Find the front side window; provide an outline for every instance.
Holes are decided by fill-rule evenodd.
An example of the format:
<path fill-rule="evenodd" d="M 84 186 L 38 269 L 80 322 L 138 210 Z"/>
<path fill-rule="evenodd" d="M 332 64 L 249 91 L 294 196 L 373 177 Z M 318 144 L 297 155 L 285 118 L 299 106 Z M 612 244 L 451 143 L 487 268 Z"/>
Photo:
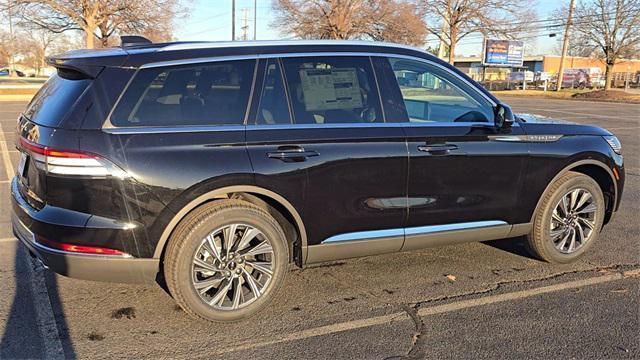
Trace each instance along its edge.
<path fill-rule="evenodd" d="M 432 65 L 413 60 L 397 59 L 390 59 L 391 66 L 402 95 L 410 122 L 490 122 L 493 118 L 493 106 L 461 80 L 451 74 Z"/>
<path fill-rule="evenodd" d="M 285 74 L 293 110 L 295 123 L 300 124 L 361 123 L 375 123 L 384 121 L 381 109 L 378 91 L 370 61 L 368 57 L 314 57 L 292 58 L 283 59 Z"/>
<path fill-rule="evenodd" d="M 111 123 L 115 126 L 194 126 L 217 125 L 243 125 L 254 75 L 255 59 L 204 64 L 144 69 L 140 70 L 127 90 L 111 117 Z"/>

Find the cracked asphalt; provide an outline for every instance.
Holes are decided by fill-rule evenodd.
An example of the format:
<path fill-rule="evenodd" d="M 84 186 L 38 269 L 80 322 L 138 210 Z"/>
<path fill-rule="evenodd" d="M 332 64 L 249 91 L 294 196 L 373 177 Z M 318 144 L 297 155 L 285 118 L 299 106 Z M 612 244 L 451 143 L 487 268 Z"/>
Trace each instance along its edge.
<path fill-rule="evenodd" d="M 11 235 L 8 171 L 17 164 L 18 156 L 13 147 L 15 120 L 26 103 L 0 102 L 0 154 L 0 338 L 0 358 L 179 358 L 378 359 L 521 358 L 640 359 L 640 234 L 640 105 L 518 98 L 504 98 L 517 111 L 600 125 L 617 134 L 622 141 L 628 175 L 620 212 L 605 229 L 593 250 L 573 265 L 551 265 L 529 258 L 520 238 L 445 247 L 336 262 L 290 272 L 283 293 L 264 314 L 244 322 L 223 325 L 200 322 L 187 317 L 160 287 L 100 283 L 65 278 L 38 267 Z"/>

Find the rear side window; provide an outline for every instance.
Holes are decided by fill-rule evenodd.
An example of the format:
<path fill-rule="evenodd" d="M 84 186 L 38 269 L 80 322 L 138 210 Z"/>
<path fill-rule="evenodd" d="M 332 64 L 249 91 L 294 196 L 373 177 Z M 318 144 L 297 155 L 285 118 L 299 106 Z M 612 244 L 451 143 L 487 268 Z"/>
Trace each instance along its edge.
<path fill-rule="evenodd" d="M 269 59 L 266 64 L 264 78 L 263 86 L 258 107 L 256 123 L 264 125 L 283 124 L 290 124 L 291 120 L 285 90 L 284 83 L 280 67 L 277 59 Z"/>
<path fill-rule="evenodd" d="M 255 59 L 183 66 L 141 69 L 125 93 L 111 117 L 111 123 L 115 126 L 168 126 L 243 125 L 254 75 Z"/>
<path fill-rule="evenodd" d="M 370 61 L 368 57 L 304 57 L 282 59 L 294 114 L 295 124 L 357 123 L 367 123 L 384 122 L 383 118 L 378 91 Z"/>
<path fill-rule="evenodd" d="M 37 124 L 45 126 L 54 127 L 58 126 L 72 108 L 75 103 L 81 96 L 92 81 L 88 79 L 74 80 L 65 79 L 54 73 L 45 83 L 30 102 L 24 114 L 28 119 Z"/>

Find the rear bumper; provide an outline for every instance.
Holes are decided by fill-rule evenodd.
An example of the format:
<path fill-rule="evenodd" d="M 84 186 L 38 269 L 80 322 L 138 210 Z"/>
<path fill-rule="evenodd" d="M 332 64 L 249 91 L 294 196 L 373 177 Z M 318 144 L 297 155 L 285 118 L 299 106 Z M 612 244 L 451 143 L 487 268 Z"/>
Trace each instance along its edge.
<path fill-rule="evenodd" d="M 48 222 L 38 216 L 37 211 L 31 207 L 22 197 L 18 190 L 15 178 L 12 183 L 12 204 L 13 208 L 12 221 L 13 233 L 43 264 L 58 274 L 74 278 L 89 280 L 128 283 L 152 283 L 156 280 L 156 276 L 159 268 L 159 259 L 152 259 L 134 258 L 130 256 L 85 254 L 74 253 L 51 248 L 37 242 L 33 229 L 45 229 L 57 233 L 62 234 L 68 231 L 77 232 L 79 226 L 69 226 Z M 48 234 L 38 234 L 46 237 Z M 70 227 L 74 229 L 65 229 Z"/>

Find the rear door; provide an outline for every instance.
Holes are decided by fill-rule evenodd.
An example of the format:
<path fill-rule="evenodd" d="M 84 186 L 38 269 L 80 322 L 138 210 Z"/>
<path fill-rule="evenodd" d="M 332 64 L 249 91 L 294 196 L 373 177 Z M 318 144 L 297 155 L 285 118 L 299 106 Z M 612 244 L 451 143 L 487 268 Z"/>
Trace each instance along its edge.
<path fill-rule="evenodd" d="M 87 132 L 81 141 L 82 150 L 103 154 L 132 176 L 135 181 L 128 187 L 124 181 L 120 186 L 103 186 L 92 191 L 112 191 L 112 199 L 126 199 L 129 205 L 120 209 L 123 217 L 134 217 L 156 233 L 145 234 L 151 241 L 139 243 L 151 245 L 145 250 L 152 255 L 163 226 L 151 226 L 170 219 L 158 217 L 159 212 L 170 217 L 188 202 L 204 192 L 223 186 L 252 183 L 251 167 L 245 146 L 245 121 L 257 60 L 248 59 L 229 61 L 217 61 L 179 65 L 150 66 L 139 70 L 133 79 L 101 132 Z M 174 212 L 163 211 L 165 205 Z M 161 203 L 153 200 L 157 197 Z"/>
<path fill-rule="evenodd" d="M 406 217 L 406 178 L 408 159 L 404 132 L 400 124 L 386 123 L 370 58 L 337 55 L 332 57 L 304 57 L 265 60 L 265 70 L 255 113 L 247 127 L 247 144 L 258 185 L 276 192 L 288 199 L 299 212 L 304 222 L 308 236 L 308 245 L 349 242 L 366 238 L 379 238 L 387 233 L 379 230 L 395 229 L 398 236 L 380 244 L 380 252 L 398 251 L 403 243 L 401 228 Z M 325 260 L 316 258 L 309 261 Z"/>
<path fill-rule="evenodd" d="M 385 87 L 384 100 L 406 110 L 396 114 L 400 122 L 407 122 L 406 130 L 410 157 L 408 185 L 408 215 L 406 248 L 411 246 L 411 234 L 448 228 L 452 230 L 503 225 L 511 222 L 517 206 L 528 154 L 527 144 L 523 142 L 500 141 L 507 139 L 518 139 L 517 135 L 523 134 L 522 129 L 516 123 L 510 130 L 497 133 L 493 125 L 493 105 L 491 100 L 485 97 L 459 76 L 439 66 L 424 61 L 400 58 L 375 59 L 381 72 L 379 76 L 391 81 Z M 433 225 L 446 225 L 446 228 L 429 227 Z"/>

